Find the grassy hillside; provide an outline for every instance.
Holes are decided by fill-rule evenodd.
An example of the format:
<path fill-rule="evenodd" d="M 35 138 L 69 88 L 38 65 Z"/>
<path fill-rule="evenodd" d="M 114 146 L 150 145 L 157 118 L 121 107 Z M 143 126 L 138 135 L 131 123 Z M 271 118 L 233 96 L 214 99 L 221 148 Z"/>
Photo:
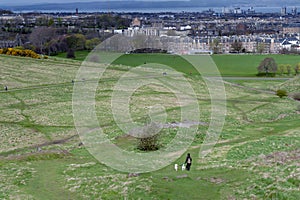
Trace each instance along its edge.
<path fill-rule="evenodd" d="M 266 91 L 277 86 L 283 82 L 269 80 L 267 84 L 261 81 L 255 83 L 255 91 L 252 82 L 240 80 L 242 87 L 225 82 L 227 101 L 227 109 L 226 122 L 219 140 L 212 153 L 204 159 L 198 157 L 200 146 L 206 135 L 207 125 L 199 125 L 195 139 L 188 151 L 193 157 L 192 171 L 175 171 L 173 164 L 157 171 L 141 174 L 135 177 L 112 169 L 102 164 L 87 152 L 78 137 L 73 121 L 72 104 L 73 81 L 81 61 L 52 58 L 45 60 L 39 60 L 6 56 L 0 56 L 0 85 L 8 85 L 8 91 L 0 90 L 0 199 L 149 199 L 296 199 L 300 199 L 299 191 L 300 177 L 299 169 L 300 141 L 299 114 L 296 110 L 298 103 L 288 98 L 281 99 Z M 110 81 L 100 82 L 96 94 L 96 114 L 104 131 L 115 144 L 126 150 L 137 151 L 137 140 L 123 133 L 115 123 L 111 111 L 111 96 L 119 77 L 130 69 L 124 64 L 135 65 L 152 62 L 162 62 L 181 71 L 189 74 L 190 70 L 179 70 L 179 66 L 189 66 L 182 60 L 171 56 L 145 57 L 141 55 L 136 59 L 129 59 L 126 55 L 105 72 L 104 76 Z M 175 103 L 174 93 L 156 85 L 150 85 L 146 87 L 141 87 L 132 95 L 130 107 L 133 119 L 138 122 L 145 122 L 148 110 L 145 108 L 158 104 L 163 105 L 167 111 L 167 122 L 180 122 L 180 110 Z M 195 90 L 200 108 L 200 122 L 206 123 L 210 122 L 210 95 L 203 80 L 191 75 L 185 75 L 187 79 Z M 162 129 L 161 145 L 165 145 L 173 139 L 178 129 L 177 127 Z M 230 56 L 213 57 L 217 62 L 229 64 Z M 184 153 L 175 163 L 183 163 L 185 158 Z M 242 73 L 235 75 L 249 74 L 250 72 L 243 68 Z M 233 73 L 233 69 L 223 73 Z"/>
<path fill-rule="evenodd" d="M 298 76 L 299 77 L 295 77 L 295 78 L 283 83 L 279 85 L 278 84 L 278 89 L 283 89 L 291 93 L 299 93 L 300 91 L 300 77 Z"/>

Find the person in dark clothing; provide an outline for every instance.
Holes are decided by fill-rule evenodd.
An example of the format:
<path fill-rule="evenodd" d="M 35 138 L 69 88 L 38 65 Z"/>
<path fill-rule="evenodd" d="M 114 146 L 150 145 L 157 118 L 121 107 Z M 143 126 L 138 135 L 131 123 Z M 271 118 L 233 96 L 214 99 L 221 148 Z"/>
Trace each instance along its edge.
<path fill-rule="evenodd" d="M 192 163 L 192 159 L 190 155 L 190 153 L 188 153 L 185 161 L 187 171 L 188 170 L 189 172 Z"/>
<path fill-rule="evenodd" d="M 8 91 L 8 87 L 6 86 L 4 87 L 5 91 Z"/>

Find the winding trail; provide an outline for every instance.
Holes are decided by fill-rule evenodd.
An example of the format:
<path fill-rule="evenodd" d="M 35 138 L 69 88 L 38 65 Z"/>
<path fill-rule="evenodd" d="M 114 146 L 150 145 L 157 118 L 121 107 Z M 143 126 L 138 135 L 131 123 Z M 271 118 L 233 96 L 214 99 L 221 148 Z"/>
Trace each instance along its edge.
<path fill-rule="evenodd" d="M 289 78 L 277 77 L 279 78 L 273 77 L 222 77 L 223 82 L 228 85 L 245 89 L 262 93 L 269 94 L 276 94 L 275 91 L 269 90 L 258 89 L 256 88 L 244 86 L 236 83 L 229 82 L 230 80 L 255 81 L 286 81 L 291 80 L 294 78 Z M 210 77 L 206 77 L 204 78 L 211 79 L 217 79 L 221 78 L 216 76 L 212 76 Z"/>

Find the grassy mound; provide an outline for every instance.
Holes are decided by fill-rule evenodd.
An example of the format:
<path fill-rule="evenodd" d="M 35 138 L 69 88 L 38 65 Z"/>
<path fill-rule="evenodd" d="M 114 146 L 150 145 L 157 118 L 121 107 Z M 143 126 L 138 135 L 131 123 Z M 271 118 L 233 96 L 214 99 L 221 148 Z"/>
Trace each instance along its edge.
<path fill-rule="evenodd" d="M 263 89 L 280 87 L 292 92 L 298 86 L 299 78 L 285 83 L 277 80 L 260 81 L 238 80 L 239 84 L 246 87 L 238 87 L 233 84 L 225 84 L 227 99 L 227 109 L 226 122 L 219 140 L 211 153 L 205 158 L 198 157 L 200 147 L 205 137 L 211 115 L 211 100 L 205 83 L 201 78 L 189 74 L 194 69 L 187 63 L 178 57 L 157 55 L 147 57 L 140 55 L 135 59 L 127 55 L 121 58 L 102 75 L 106 81 L 100 81 L 96 94 L 96 114 L 105 134 L 117 145 L 124 150 L 138 152 L 137 140 L 123 132 L 116 124 L 111 109 L 111 99 L 114 87 L 120 77 L 134 66 L 152 63 L 161 62 L 183 73 L 195 91 L 200 109 L 199 123 L 193 124 L 199 128 L 189 151 L 193 159 L 191 171 L 175 171 L 173 164 L 160 170 L 148 173 L 131 175 L 114 170 L 102 164 L 87 152 L 77 135 L 73 120 L 72 105 L 73 80 L 81 64 L 80 61 L 57 58 L 50 58 L 46 60 L 39 60 L 1 55 L 0 84 L 8 86 L 8 91 L 2 89 L 0 93 L 0 199 L 167 199 L 299 199 L 299 171 L 297 167 L 299 160 L 299 113 L 295 111 L 297 103 L 287 98 L 280 99 L 273 94 L 265 93 Z M 147 123 L 149 107 L 159 104 L 165 107 L 167 115 L 166 123 L 161 131 L 160 144 L 164 147 L 174 138 L 177 132 L 181 113 L 180 106 L 176 104 L 176 94 L 162 86 L 150 84 L 139 88 L 131 96 L 129 108 L 134 121 L 140 124 Z M 186 158 L 183 154 L 175 163 L 182 164 Z M 247 69 L 239 68 L 242 72 L 238 75 L 253 73 Z M 233 69 L 226 72 L 225 67 L 223 72 L 232 75 Z"/>

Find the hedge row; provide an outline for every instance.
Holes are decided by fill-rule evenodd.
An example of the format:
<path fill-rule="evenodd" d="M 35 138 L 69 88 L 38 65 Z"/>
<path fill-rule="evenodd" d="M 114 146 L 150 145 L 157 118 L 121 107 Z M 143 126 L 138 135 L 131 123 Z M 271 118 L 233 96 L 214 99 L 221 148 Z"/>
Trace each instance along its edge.
<path fill-rule="evenodd" d="M 4 49 L 0 49 L 0 54 L 12 55 L 13 56 L 29 57 L 37 59 L 41 59 L 42 57 L 33 51 L 31 50 L 26 49 L 24 50 L 20 49 L 8 48 L 2 48 Z"/>

